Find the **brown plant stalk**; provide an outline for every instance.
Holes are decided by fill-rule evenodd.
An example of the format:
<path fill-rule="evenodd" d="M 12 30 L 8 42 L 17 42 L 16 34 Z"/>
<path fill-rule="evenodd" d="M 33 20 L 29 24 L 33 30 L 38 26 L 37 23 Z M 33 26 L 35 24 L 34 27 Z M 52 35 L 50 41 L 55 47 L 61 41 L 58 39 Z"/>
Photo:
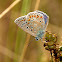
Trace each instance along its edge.
<path fill-rule="evenodd" d="M 27 36 L 26 41 L 24 46 L 23 51 L 19 59 L 20 59 L 19 62 L 23 62 L 24 57 L 28 46 L 30 38 L 30 34 L 27 34 Z M 35 5 L 35 9 L 33 10 L 37 10 L 39 6 L 40 0 L 37 0 Z"/>
<path fill-rule="evenodd" d="M 16 54 L 7 48 L 3 47 L 5 46 L 0 45 L 0 53 L 1 53 L 7 56 L 12 59 L 17 60 L 17 58 L 21 57 L 20 56 Z M 14 59 L 14 57 L 15 57 L 15 58 Z"/>
<path fill-rule="evenodd" d="M 22 0 L 15 0 L 11 5 L 0 14 L 0 19 L 7 13 L 18 3 Z"/>

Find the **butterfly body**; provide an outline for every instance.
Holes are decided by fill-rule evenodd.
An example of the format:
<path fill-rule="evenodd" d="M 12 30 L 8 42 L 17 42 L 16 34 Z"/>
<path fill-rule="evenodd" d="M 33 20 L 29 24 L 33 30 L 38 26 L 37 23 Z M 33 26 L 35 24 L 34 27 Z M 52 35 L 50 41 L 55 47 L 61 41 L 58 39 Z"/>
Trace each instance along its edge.
<path fill-rule="evenodd" d="M 48 24 L 48 19 L 47 21 L 48 17 L 44 14 L 40 14 L 43 12 L 35 11 L 33 12 L 31 12 L 24 16 L 22 16 L 16 19 L 15 22 L 18 26 L 28 33 L 34 36 L 38 39 L 42 38 L 45 32 L 46 28 Z M 38 12 L 39 12 L 39 13 L 38 14 Z"/>

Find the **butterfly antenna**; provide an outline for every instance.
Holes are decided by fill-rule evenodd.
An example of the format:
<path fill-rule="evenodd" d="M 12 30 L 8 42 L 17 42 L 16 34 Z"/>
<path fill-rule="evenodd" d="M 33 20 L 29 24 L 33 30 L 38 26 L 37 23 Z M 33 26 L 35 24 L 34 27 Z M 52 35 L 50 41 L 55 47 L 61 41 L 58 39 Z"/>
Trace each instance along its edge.
<path fill-rule="evenodd" d="M 29 46 L 30 45 L 32 41 L 30 41 L 28 45 Z"/>

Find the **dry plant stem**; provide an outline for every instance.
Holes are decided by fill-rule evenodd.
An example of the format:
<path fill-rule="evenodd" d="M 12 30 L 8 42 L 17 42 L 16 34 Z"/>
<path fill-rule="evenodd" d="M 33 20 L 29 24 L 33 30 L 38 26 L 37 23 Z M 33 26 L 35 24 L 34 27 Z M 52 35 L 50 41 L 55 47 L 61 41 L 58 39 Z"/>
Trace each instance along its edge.
<path fill-rule="evenodd" d="M 0 45 L 0 53 L 1 53 L 7 56 L 12 59 L 14 59 L 15 56 L 15 60 L 18 60 L 16 59 L 20 57 L 21 56 L 17 56 L 15 53 L 8 49 Z"/>
<path fill-rule="evenodd" d="M 7 13 L 18 3 L 22 0 L 17 0 L 15 1 L 5 10 L 0 14 L 0 19 Z"/>
<path fill-rule="evenodd" d="M 53 58 L 52 51 L 50 51 L 51 57 L 51 61 L 53 62 Z"/>
<path fill-rule="evenodd" d="M 54 60 L 55 58 L 55 62 L 59 62 L 59 57 L 58 59 L 57 55 L 56 51 L 57 53 L 56 49 L 55 51 L 54 55 L 55 53 L 55 57 Z"/>
<path fill-rule="evenodd" d="M 19 58 L 21 56 L 18 56 L 13 52 L 6 48 L 0 45 L 0 53 L 1 53 L 11 58 L 12 59 L 14 59 L 15 56 L 16 60 L 15 58 L 16 61 L 18 57 Z M 16 4 L 20 2 L 22 0 L 15 0 L 11 5 L 0 14 L 0 19 L 13 8 Z"/>
<path fill-rule="evenodd" d="M 27 34 L 26 42 L 25 43 L 23 51 L 21 56 L 19 62 L 23 62 L 24 57 L 28 46 L 29 45 L 30 35 L 31 34 Z M 33 10 L 37 10 L 39 6 L 40 0 L 37 0 L 35 5 L 35 9 Z"/>
<path fill-rule="evenodd" d="M 33 10 L 37 10 L 39 6 L 40 0 L 37 0 L 36 2 L 35 9 Z"/>
<path fill-rule="evenodd" d="M 24 46 L 23 51 L 19 59 L 19 62 L 22 62 L 26 51 L 29 43 L 30 35 L 28 33 L 27 36 L 26 41 Z"/>

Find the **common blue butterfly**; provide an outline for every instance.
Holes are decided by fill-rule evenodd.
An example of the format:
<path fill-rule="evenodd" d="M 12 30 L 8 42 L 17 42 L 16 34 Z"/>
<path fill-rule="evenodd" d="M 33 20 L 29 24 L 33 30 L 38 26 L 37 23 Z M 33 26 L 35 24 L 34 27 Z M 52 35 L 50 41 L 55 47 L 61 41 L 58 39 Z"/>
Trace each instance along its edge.
<path fill-rule="evenodd" d="M 15 20 L 14 22 L 22 29 L 36 38 L 36 40 L 42 39 L 43 36 L 47 27 L 49 20 L 49 16 L 45 13 L 41 11 L 37 10 L 36 11 L 28 13 L 27 15 L 23 16 L 20 17 Z"/>

